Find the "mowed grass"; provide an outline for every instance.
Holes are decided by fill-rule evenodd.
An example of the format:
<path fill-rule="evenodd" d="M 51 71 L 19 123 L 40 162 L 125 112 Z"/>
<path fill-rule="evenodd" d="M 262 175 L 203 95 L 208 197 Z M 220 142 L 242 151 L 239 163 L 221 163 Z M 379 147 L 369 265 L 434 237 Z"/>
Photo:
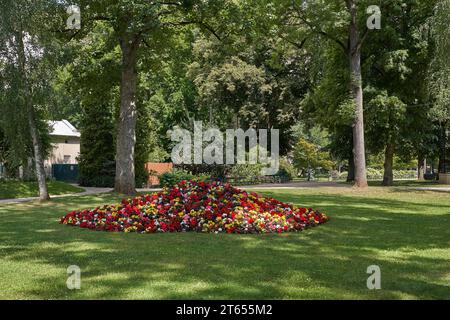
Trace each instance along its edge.
<path fill-rule="evenodd" d="M 319 209 L 327 213 L 332 220 L 325 225 L 298 233 L 275 235 L 239 235 L 187 233 L 177 234 L 132 234 L 97 232 L 58 224 L 59 217 L 72 209 L 85 208 L 118 201 L 118 195 L 108 195 L 58 199 L 46 204 L 32 203 L 0 206 L 0 299 L 450 299 L 450 194 L 411 191 L 372 187 L 366 191 L 355 191 L 349 188 L 266 191 L 261 192 L 287 202 Z M 78 265 L 81 269 L 81 290 L 68 290 L 66 286 L 67 275 L 66 270 L 69 265 Z M 381 267 L 381 290 L 367 290 L 367 269 L 371 264 Z"/>
<path fill-rule="evenodd" d="M 39 196 L 38 186 L 37 182 L 10 181 L 9 181 L 0 181 L 0 199 L 9 199 L 22 198 L 35 197 Z M 48 181 L 47 185 L 50 195 L 59 195 L 75 193 L 79 193 L 84 191 L 84 189 L 63 182 L 57 181 Z"/>

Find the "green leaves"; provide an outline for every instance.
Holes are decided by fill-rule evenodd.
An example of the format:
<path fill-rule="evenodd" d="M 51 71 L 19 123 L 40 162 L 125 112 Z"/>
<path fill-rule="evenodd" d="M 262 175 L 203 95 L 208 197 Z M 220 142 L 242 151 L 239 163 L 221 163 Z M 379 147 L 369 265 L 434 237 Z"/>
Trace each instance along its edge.
<path fill-rule="evenodd" d="M 399 145 L 404 134 L 405 124 L 405 120 L 407 115 L 406 110 L 406 106 L 397 96 L 389 96 L 386 91 L 380 92 L 368 102 L 366 110 L 366 124 L 367 136 L 369 136 L 368 144 L 373 152 L 381 151 L 388 144 Z"/>
<path fill-rule="evenodd" d="M 442 123 L 450 123 L 450 37 L 450 27 L 449 22 L 450 0 L 440 0 L 435 7 L 435 14 L 431 20 L 432 29 L 435 46 L 435 55 L 431 63 L 429 71 L 429 91 L 431 99 L 435 102 L 435 106 L 430 111 L 431 118 Z"/>
<path fill-rule="evenodd" d="M 334 164 L 331 160 L 328 152 L 322 150 L 316 145 L 310 142 L 303 138 L 300 138 L 294 148 L 293 155 L 294 160 L 294 164 L 298 169 L 302 170 L 319 168 L 323 168 L 327 170 L 331 170 Z"/>
<path fill-rule="evenodd" d="M 32 111 L 36 117 L 34 124 L 40 135 L 41 146 L 44 156 L 50 148 L 47 121 L 51 107 L 53 90 L 50 83 L 53 78 L 52 68 L 57 56 L 56 45 L 48 33 L 46 20 L 47 12 L 43 10 L 48 3 L 44 0 L 31 1 L 27 0 L 19 0 L 15 1 L 5 0 L 0 3 L 0 119 L 0 125 L 9 146 L 8 159 L 18 165 L 26 165 L 29 158 L 33 158 L 32 143 L 28 116 Z"/>

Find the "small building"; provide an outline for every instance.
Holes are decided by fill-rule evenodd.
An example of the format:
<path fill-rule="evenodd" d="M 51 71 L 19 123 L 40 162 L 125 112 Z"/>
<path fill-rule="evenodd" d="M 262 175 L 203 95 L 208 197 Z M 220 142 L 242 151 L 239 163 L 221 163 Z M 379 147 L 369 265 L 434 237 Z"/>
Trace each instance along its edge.
<path fill-rule="evenodd" d="M 80 133 L 68 120 L 64 120 L 60 121 L 49 121 L 50 129 L 50 135 L 52 147 L 49 158 L 45 162 L 45 167 L 48 175 L 53 177 L 58 180 L 66 180 L 75 181 L 78 174 L 78 161 L 77 159 L 80 153 Z"/>
<path fill-rule="evenodd" d="M 50 134 L 52 146 L 50 157 L 47 161 L 51 164 L 78 164 L 77 158 L 80 152 L 80 133 L 70 122 L 66 120 L 60 121 L 52 121 L 49 123 L 51 128 Z"/>

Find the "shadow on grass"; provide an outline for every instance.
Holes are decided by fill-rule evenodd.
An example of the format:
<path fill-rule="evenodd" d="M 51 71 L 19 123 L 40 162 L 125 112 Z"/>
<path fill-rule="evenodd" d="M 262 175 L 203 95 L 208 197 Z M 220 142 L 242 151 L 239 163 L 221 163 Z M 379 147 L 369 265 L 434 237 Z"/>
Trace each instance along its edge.
<path fill-rule="evenodd" d="M 385 199 L 359 195 L 296 194 L 292 191 L 266 192 L 280 200 L 313 207 L 326 212 L 332 219 L 328 224 L 296 234 L 270 235 L 239 235 L 186 233 L 146 235 L 98 232 L 60 225 L 57 219 L 69 210 L 118 201 L 114 195 L 60 199 L 46 205 L 30 204 L 0 207 L 0 240 L 3 259 L 40 268 L 53 267 L 59 272 L 40 274 L 31 278 L 34 284 L 21 290 L 22 295 L 43 298 L 89 298 L 216 299 L 338 298 L 389 298 L 450 298 L 450 288 L 442 284 L 442 280 L 449 272 L 448 250 L 450 246 L 450 202 L 440 205 L 391 198 Z M 69 291 L 65 286 L 67 266 L 75 264 L 82 269 L 82 291 Z M 381 266 L 383 290 L 374 292 L 366 289 L 367 267 L 374 264 Z M 422 252 L 437 250 L 438 254 L 427 257 Z"/>
<path fill-rule="evenodd" d="M 0 200 L 5 199 L 27 198 L 30 197 L 38 197 L 39 195 L 38 187 L 37 182 L 9 181 L 0 181 Z M 84 192 L 83 188 L 74 186 L 70 184 L 59 181 L 48 181 L 48 190 L 51 195 L 59 195 Z"/>

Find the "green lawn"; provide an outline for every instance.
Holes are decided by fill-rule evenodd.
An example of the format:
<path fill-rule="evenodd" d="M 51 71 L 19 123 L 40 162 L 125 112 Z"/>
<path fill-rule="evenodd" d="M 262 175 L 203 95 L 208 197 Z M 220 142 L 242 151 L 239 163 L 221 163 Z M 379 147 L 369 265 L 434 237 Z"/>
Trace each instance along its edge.
<path fill-rule="evenodd" d="M 37 182 L 8 181 L 0 181 L 0 199 L 11 199 L 20 198 L 35 197 L 39 196 L 39 194 Z M 84 189 L 62 182 L 56 181 L 48 181 L 48 188 L 50 195 L 59 195 L 66 194 L 83 192 Z"/>
<path fill-rule="evenodd" d="M 60 225 L 57 219 L 71 209 L 84 208 L 117 201 L 117 196 L 107 195 L 59 199 L 47 204 L 32 203 L 0 206 L 0 299 L 109 299 L 116 298 L 139 299 L 171 299 L 175 298 L 200 299 L 273 299 L 450 299 L 450 195 L 442 193 L 407 191 L 374 187 L 367 191 L 360 192 L 342 188 L 330 189 L 263 191 L 281 200 L 312 207 L 325 211 L 332 219 L 328 224 L 296 234 L 270 235 L 237 235 L 185 233 L 181 234 L 131 234 L 98 232 Z M 79 265 L 82 271 L 82 289 L 71 291 L 66 288 L 66 268 L 70 265 Z M 367 268 L 371 265 L 380 265 L 382 274 L 382 290 L 371 291 L 366 288 Z"/>

